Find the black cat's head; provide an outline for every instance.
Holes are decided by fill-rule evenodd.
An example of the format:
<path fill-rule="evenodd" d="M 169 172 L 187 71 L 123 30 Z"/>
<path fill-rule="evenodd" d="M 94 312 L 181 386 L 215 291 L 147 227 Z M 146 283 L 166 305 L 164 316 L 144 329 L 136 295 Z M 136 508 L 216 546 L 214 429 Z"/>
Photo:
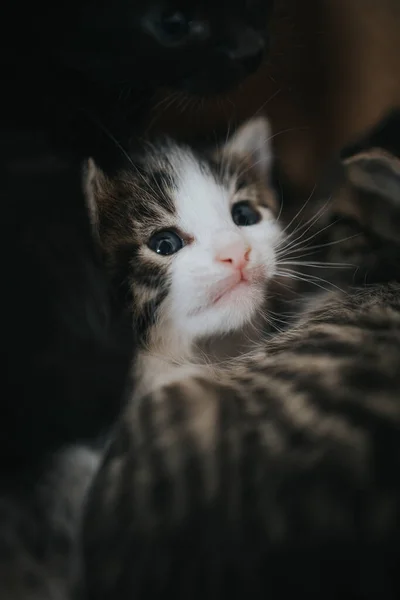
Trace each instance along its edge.
<path fill-rule="evenodd" d="M 71 0 L 70 6 L 57 17 L 59 26 L 53 28 L 51 44 L 63 64 L 102 84 L 129 87 L 136 89 L 151 89 L 166 86 L 191 93 L 205 95 L 221 92 L 233 87 L 260 65 L 268 46 L 268 24 L 274 0 L 112 0 Z"/>

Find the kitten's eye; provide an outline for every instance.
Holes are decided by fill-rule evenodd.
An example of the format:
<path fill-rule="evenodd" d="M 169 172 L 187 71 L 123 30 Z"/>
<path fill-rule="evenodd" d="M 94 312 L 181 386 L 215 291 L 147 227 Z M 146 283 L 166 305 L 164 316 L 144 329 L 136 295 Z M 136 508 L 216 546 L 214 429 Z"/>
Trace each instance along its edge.
<path fill-rule="evenodd" d="M 184 242 L 176 232 L 166 230 L 155 233 L 150 239 L 148 243 L 148 247 L 153 251 L 161 255 L 166 256 L 171 255 L 179 251 L 184 246 Z"/>
<path fill-rule="evenodd" d="M 233 205 L 232 210 L 232 217 L 235 224 L 241 227 L 244 226 L 249 226 L 253 225 L 257 223 L 261 220 L 261 215 L 249 202 L 243 201 L 237 203 Z"/>
<path fill-rule="evenodd" d="M 188 34 L 190 25 L 188 20 L 184 14 L 180 11 L 174 11 L 176 12 L 167 13 L 162 16 L 161 21 L 161 26 L 165 35 L 169 38 L 176 40 L 180 40 Z"/>

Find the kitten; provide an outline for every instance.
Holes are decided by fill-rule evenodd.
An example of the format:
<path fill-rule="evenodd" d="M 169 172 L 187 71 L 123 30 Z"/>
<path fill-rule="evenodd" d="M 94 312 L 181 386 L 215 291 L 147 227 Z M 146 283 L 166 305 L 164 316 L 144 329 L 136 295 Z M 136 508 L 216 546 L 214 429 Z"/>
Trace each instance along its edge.
<path fill-rule="evenodd" d="M 378 284 L 321 293 L 288 330 L 262 343 L 233 366 L 190 376 L 183 368 L 182 377 L 130 404 L 123 417 L 90 493 L 84 528 L 87 600 L 142 598 L 269 598 L 276 599 L 302 592 L 309 598 L 391 600 L 399 597 L 400 491 L 400 260 L 390 272 L 388 281 Z M 350 191 L 359 190 L 357 204 L 364 220 L 369 214 L 372 196 L 364 190 L 368 180 L 376 192 L 374 208 L 378 222 L 400 206 L 400 182 L 396 160 L 372 152 L 357 162 L 365 178 L 351 181 Z M 113 223 L 116 197 L 103 211 Z M 121 226 L 131 227 L 127 213 L 121 212 Z M 381 229 L 368 222 L 377 238 Z M 397 231 L 397 253 L 399 257 L 400 235 Z M 385 256 L 377 247 L 377 260 Z M 383 177 L 376 187 L 376 173 Z M 132 265 L 141 267 L 138 257 Z"/>
<path fill-rule="evenodd" d="M 263 117 L 248 122 L 216 153 L 200 154 L 191 148 L 169 140 L 159 143 L 145 145 L 144 149 L 128 158 L 127 165 L 111 178 L 106 175 L 90 161 L 87 171 L 87 190 L 94 229 L 114 283 L 125 296 L 122 300 L 132 314 L 134 331 L 138 333 L 141 350 L 137 365 L 137 383 L 142 391 L 165 382 L 172 374 L 174 365 L 217 361 L 244 351 L 248 338 L 260 335 L 263 329 L 263 315 L 269 284 L 277 271 L 277 254 L 282 232 L 277 220 L 279 204 L 272 187 L 268 185 L 272 159 L 269 124 Z"/>

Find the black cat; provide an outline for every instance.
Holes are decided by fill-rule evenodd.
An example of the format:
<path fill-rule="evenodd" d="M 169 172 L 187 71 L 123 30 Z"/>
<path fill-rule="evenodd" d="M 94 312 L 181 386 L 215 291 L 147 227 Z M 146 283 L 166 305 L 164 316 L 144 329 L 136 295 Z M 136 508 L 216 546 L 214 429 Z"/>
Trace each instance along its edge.
<path fill-rule="evenodd" d="M 63 10 L 55 3 L 42 0 L 24 8 L 24 25 L 20 23 L 19 7 L 10 1 L 4 21 L 6 25 L 14 17 L 19 26 L 15 39 L 7 43 L 1 59 L 7 109 L 3 114 L 8 124 L 14 115 L 18 124 L 23 118 L 28 126 L 34 124 L 56 135 L 64 150 L 67 139 L 84 154 L 100 154 L 108 137 L 109 150 L 116 149 L 109 136 L 111 132 L 121 144 L 128 133 L 138 125 L 140 114 L 147 108 L 149 99 L 157 88 L 165 86 L 190 94 L 208 95 L 228 91 L 261 64 L 268 42 L 267 26 L 274 0 L 150 0 L 103 2 L 95 0 L 71 0 Z"/>
<path fill-rule="evenodd" d="M 114 159 L 137 130 L 151 95 L 159 86 L 171 86 L 186 93 L 205 94 L 216 93 L 232 87 L 261 63 L 267 44 L 267 29 L 272 0 L 192 0 L 188 1 L 72 0 L 62 5 L 41 0 L 23 6 L 11 1 L 2 3 L 1 34 L 2 112 L 0 118 L 0 191 L 3 222 L 1 238 L 2 309 L 0 319 L 2 338 L 2 414 L 0 451 L 3 486 L 9 477 L 41 464 L 43 457 L 64 444 L 96 436 L 112 422 L 119 409 L 134 344 L 114 306 L 108 285 L 92 245 L 81 190 L 80 159 L 91 153 L 105 169 L 112 169 Z"/>

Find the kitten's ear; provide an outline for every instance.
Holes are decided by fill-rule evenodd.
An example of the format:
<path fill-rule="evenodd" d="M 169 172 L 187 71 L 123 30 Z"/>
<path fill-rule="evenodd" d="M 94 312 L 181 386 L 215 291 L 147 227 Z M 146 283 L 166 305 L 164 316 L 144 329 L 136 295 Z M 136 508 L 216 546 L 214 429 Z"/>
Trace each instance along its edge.
<path fill-rule="evenodd" d="M 99 222 L 99 217 L 102 192 L 106 185 L 106 177 L 99 167 L 95 163 L 93 159 L 89 158 L 84 166 L 84 190 L 88 211 L 90 221 L 94 230 L 97 230 Z"/>
<path fill-rule="evenodd" d="M 349 158 L 344 161 L 350 183 L 355 186 L 368 192 L 381 194 L 391 200 L 396 204 L 400 204 L 400 160 L 399 158 L 380 148 L 374 148 L 359 153 Z"/>
<path fill-rule="evenodd" d="M 342 196 L 342 212 L 354 218 L 363 226 L 385 239 L 400 242 L 400 159 L 384 150 L 377 148 L 372 148 L 359 153 L 349 158 L 344 161 L 348 190 L 352 193 Z"/>
<path fill-rule="evenodd" d="M 241 125 L 225 145 L 223 150 L 224 154 L 236 155 L 244 159 L 247 157 L 252 166 L 257 170 L 262 178 L 267 178 L 271 169 L 272 161 L 271 130 L 269 122 L 265 117 L 255 117 Z"/>

